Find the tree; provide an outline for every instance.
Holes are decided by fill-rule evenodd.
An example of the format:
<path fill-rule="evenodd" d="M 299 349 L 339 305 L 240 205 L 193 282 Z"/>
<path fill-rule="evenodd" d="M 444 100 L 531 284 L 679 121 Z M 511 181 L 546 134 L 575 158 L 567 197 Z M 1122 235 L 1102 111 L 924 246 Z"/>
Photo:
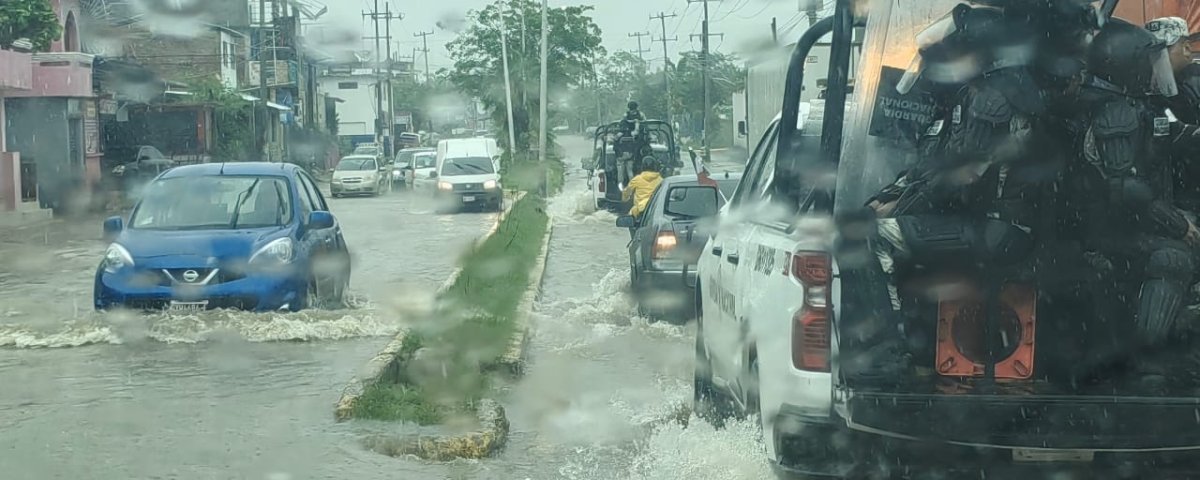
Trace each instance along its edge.
<path fill-rule="evenodd" d="M 678 102 L 676 112 L 680 116 L 681 132 L 698 136 L 703 129 L 702 118 L 704 110 L 703 79 L 703 57 L 701 52 L 682 52 L 672 79 L 672 96 L 674 101 Z M 709 71 L 711 108 L 709 112 L 710 128 L 710 137 L 721 129 L 715 119 L 717 114 L 727 109 L 731 104 L 733 92 L 742 90 L 745 86 L 745 71 L 735 63 L 733 56 L 717 53 L 710 53 L 711 66 Z"/>
<path fill-rule="evenodd" d="M 480 99 L 490 111 L 494 122 L 502 127 L 501 138 L 507 138 L 507 127 L 500 27 L 505 28 L 513 93 L 514 127 L 518 151 L 527 150 L 537 109 L 540 68 L 538 52 L 541 26 L 540 5 L 532 0 L 500 0 L 480 10 L 469 12 L 465 28 L 447 47 L 455 64 L 449 75 L 450 81 L 469 96 Z M 587 5 L 551 9 L 548 13 L 548 43 L 547 80 L 549 85 L 564 89 L 579 85 L 582 80 L 591 76 L 593 57 L 605 53 L 601 45 L 600 30 L 586 13 L 593 9 Z"/>
<path fill-rule="evenodd" d="M 47 50 L 52 42 L 60 38 L 62 34 L 62 29 L 56 14 L 52 9 L 48 0 L 0 0 L 0 48 L 11 48 L 13 43 L 21 39 L 28 39 L 33 45 L 34 50 Z"/>
<path fill-rule="evenodd" d="M 196 100 L 210 104 L 214 107 L 213 114 L 214 141 L 211 153 L 214 158 L 224 161 L 254 158 L 255 132 L 249 128 L 254 111 L 251 104 L 235 91 L 228 89 L 214 78 L 196 79 L 190 89 Z"/>

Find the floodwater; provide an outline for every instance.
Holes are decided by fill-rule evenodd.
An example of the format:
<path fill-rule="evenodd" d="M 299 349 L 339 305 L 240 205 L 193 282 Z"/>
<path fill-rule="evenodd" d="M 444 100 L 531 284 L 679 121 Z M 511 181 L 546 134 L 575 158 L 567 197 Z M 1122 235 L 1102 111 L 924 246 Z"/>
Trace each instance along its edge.
<path fill-rule="evenodd" d="M 649 322 L 637 316 L 628 296 L 627 232 L 615 227 L 613 213 L 593 211 L 581 171 L 569 167 L 567 188 L 547 206 L 555 225 L 542 298 L 537 303 L 527 375 L 498 391 L 512 426 L 508 447 L 492 459 L 443 463 L 385 457 L 361 448 L 361 433 L 386 428 L 372 422 L 334 423 L 331 410 L 347 380 L 413 315 L 421 314 L 465 247 L 494 224 L 495 214 L 436 215 L 425 200 L 411 194 L 331 201 L 356 258 L 351 309 L 290 314 L 207 313 L 194 316 L 141 316 L 96 314 L 90 310 L 92 274 L 105 246 L 97 239 L 100 222 L 65 224 L 0 233 L 0 368 L 0 448 L 6 479 L 83 478 L 188 478 L 304 479 L 313 478 L 745 479 L 770 477 L 755 424 L 743 422 L 718 431 L 695 419 L 688 428 L 672 424 L 648 427 L 690 403 L 694 327 Z M 586 140 L 562 137 L 570 167 L 591 147 Z"/>

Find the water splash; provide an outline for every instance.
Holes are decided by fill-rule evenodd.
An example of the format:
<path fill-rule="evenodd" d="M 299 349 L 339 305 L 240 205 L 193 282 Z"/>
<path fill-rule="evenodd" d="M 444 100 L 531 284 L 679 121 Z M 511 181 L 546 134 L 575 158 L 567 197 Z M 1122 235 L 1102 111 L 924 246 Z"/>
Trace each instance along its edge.
<path fill-rule="evenodd" d="M 640 453 L 634 460 L 626 478 L 637 480 L 670 478 L 704 480 L 729 480 L 773 478 L 773 473 L 765 458 L 764 448 L 756 419 L 729 423 L 722 430 L 717 430 L 704 421 L 693 416 L 686 427 L 673 423 L 662 426 L 646 441 Z"/>
<path fill-rule="evenodd" d="M 142 341 L 189 344 L 232 338 L 255 342 L 337 340 L 352 338 L 393 336 L 401 330 L 405 315 L 381 311 L 365 303 L 361 297 L 351 296 L 348 301 L 354 308 L 335 310 L 309 310 L 293 313 L 257 313 L 229 310 L 215 310 L 192 314 L 133 314 L 126 312 L 88 312 L 59 324 L 59 328 L 9 324 L 0 325 L 0 348 L 67 348 L 98 344 L 117 345 Z"/>

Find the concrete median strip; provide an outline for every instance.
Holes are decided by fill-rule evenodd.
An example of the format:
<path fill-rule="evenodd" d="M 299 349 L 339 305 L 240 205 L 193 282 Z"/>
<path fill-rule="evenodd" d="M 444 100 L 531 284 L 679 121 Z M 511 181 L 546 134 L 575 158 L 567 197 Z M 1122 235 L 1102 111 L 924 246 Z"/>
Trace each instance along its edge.
<path fill-rule="evenodd" d="M 506 443 L 509 426 L 503 407 L 496 401 L 489 399 L 482 399 L 477 407 L 478 419 L 480 426 L 478 430 L 456 435 L 434 436 L 413 435 L 407 436 L 383 435 L 372 435 L 364 438 L 363 443 L 365 447 L 378 453 L 394 457 L 411 455 L 428 460 L 447 461 L 461 458 L 472 459 L 484 458 L 492 454 Z"/>
<path fill-rule="evenodd" d="M 539 255 L 530 273 L 530 284 L 523 296 L 515 318 L 516 325 L 509 348 L 498 360 L 497 365 L 515 375 L 523 374 L 530 334 L 531 322 L 534 306 L 541 295 L 546 263 L 549 251 L 549 246 L 553 233 L 553 222 L 548 222 Z"/>
<path fill-rule="evenodd" d="M 434 435 L 372 435 L 362 440 L 370 450 L 389 455 L 414 455 L 428 460 L 473 459 L 486 457 L 504 444 L 508 431 L 508 421 L 500 404 L 492 399 L 475 397 L 473 404 L 478 421 L 478 429 L 460 434 Z M 515 219 L 545 217 L 538 251 L 526 247 L 518 257 L 522 257 L 519 278 L 527 278 L 527 286 L 514 308 L 512 301 L 516 295 L 505 295 L 508 300 L 496 315 L 507 316 L 511 322 L 507 343 L 498 356 L 473 368 L 482 376 L 499 369 L 519 376 L 523 371 L 530 334 L 530 319 L 534 305 L 540 294 L 553 225 L 540 206 L 541 199 L 530 199 L 538 210 L 534 212 L 531 205 L 525 205 Z M 399 334 L 375 356 L 370 359 L 345 388 L 335 408 L 335 417 L 338 422 L 359 417 L 377 401 L 363 399 L 381 390 L 420 388 L 406 379 L 410 361 L 424 356 L 421 337 L 409 330 Z M 504 231 L 492 244 L 520 240 L 525 245 L 536 244 L 528 227 L 502 226 L 523 196 L 517 196 L 489 231 L 474 244 L 473 253 L 489 247 L 493 252 L 498 245 L 485 246 L 490 238 Z M 465 261 L 438 290 L 438 298 L 475 294 L 475 289 L 464 290 L 465 286 L 477 285 L 479 266 L 472 267 Z M 539 219 L 529 224 L 542 229 Z M 513 232 L 517 228 L 525 228 L 525 233 Z M 436 414 L 430 422 L 438 423 Z"/>

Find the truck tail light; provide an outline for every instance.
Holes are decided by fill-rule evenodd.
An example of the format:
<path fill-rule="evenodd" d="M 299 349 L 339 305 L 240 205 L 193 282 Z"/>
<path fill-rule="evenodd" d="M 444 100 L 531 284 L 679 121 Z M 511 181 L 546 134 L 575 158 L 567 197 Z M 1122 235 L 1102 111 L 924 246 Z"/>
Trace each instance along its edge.
<path fill-rule="evenodd" d="M 789 265 L 791 274 L 802 285 L 804 294 L 804 303 L 793 316 L 792 337 L 792 354 L 793 366 L 800 370 L 816 372 L 830 372 L 830 319 L 832 312 L 830 308 L 831 298 L 831 260 L 827 252 L 801 251 L 791 255 Z"/>
<path fill-rule="evenodd" d="M 653 248 L 653 259 L 660 259 L 664 258 L 670 254 L 678 244 L 678 241 L 674 231 L 670 230 L 665 230 L 659 232 L 656 236 Z"/>
<path fill-rule="evenodd" d="M 601 169 L 598 178 L 598 193 L 606 193 L 606 174 Z"/>

